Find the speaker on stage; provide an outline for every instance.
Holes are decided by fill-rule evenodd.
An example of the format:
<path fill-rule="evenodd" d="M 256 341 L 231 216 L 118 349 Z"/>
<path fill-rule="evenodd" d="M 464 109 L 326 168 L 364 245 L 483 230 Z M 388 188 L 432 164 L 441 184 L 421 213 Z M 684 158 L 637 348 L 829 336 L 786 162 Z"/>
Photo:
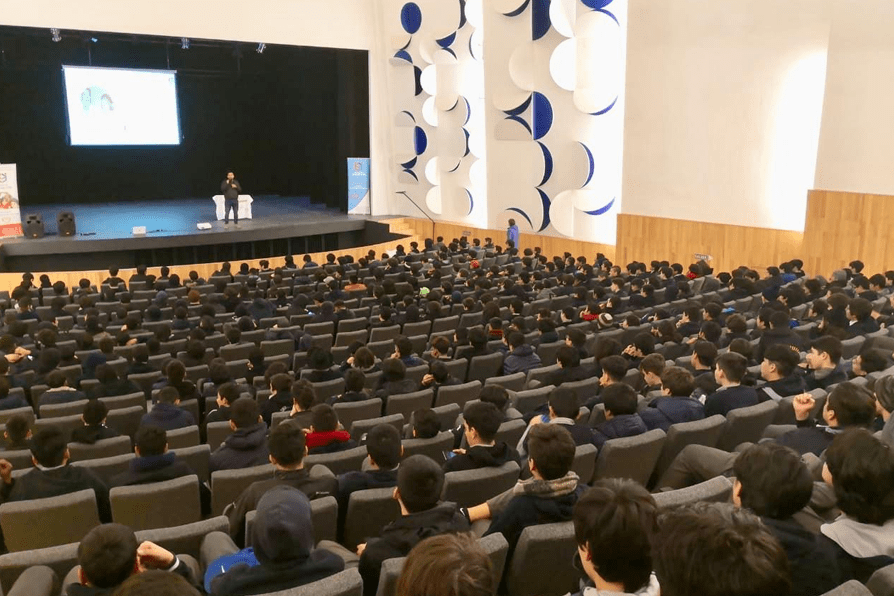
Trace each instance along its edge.
<path fill-rule="evenodd" d="M 41 214 L 27 214 L 23 226 L 24 235 L 29 238 L 39 238 L 44 236 L 44 226 Z"/>
<path fill-rule="evenodd" d="M 57 221 L 59 234 L 62 236 L 71 236 L 75 235 L 76 231 L 75 219 L 74 214 L 70 211 L 62 211 L 57 216 Z"/>

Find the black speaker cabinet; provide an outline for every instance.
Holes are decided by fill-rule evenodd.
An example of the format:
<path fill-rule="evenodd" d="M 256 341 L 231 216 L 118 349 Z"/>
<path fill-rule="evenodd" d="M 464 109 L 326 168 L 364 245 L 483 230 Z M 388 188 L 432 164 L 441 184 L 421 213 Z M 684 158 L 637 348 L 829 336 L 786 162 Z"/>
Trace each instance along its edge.
<path fill-rule="evenodd" d="M 41 214 L 27 214 L 24 222 L 23 229 L 25 237 L 30 238 L 39 238 L 44 236 L 44 226 Z"/>
<path fill-rule="evenodd" d="M 74 214 L 69 211 L 64 211 L 59 213 L 57 217 L 58 231 L 61 236 L 73 236 L 76 232 L 76 227 Z"/>

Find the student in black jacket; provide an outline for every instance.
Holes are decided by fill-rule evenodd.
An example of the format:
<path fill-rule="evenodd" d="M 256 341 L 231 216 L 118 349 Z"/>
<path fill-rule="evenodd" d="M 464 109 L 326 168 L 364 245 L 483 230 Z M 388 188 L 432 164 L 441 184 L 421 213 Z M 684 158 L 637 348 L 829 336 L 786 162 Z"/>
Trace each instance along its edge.
<path fill-rule="evenodd" d="M 720 356 L 717 360 L 715 371 L 715 378 L 721 387 L 718 391 L 708 396 L 705 401 L 705 416 L 709 417 L 716 414 L 727 415 L 731 410 L 755 405 L 759 402 L 754 388 L 740 385 L 747 371 L 747 360 L 740 354 L 729 352 Z"/>
<path fill-rule="evenodd" d="M 227 469 L 239 469 L 262 465 L 268 463 L 269 455 L 267 444 L 267 425 L 262 419 L 255 398 L 245 397 L 235 400 L 229 409 L 229 422 L 232 432 L 216 450 L 210 455 L 210 472 Z"/>
<path fill-rule="evenodd" d="M 466 407 L 463 413 L 463 420 L 464 432 L 469 447 L 465 449 L 457 449 L 453 451 L 454 455 L 442 465 L 444 472 L 470 470 L 485 467 L 499 467 L 509 461 L 519 461 L 518 453 L 503 441 L 495 442 L 495 436 L 504 419 L 504 415 L 494 404 L 486 402 L 476 402 Z"/>
<path fill-rule="evenodd" d="M 260 412 L 265 423 L 270 427 L 273 413 L 292 410 L 293 402 L 291 391 L 292 383 L 292 378 L 288 374 L 282 373 L 273 376 L 270 380 L 270 385 L 271 395 L 260 405 Z"/>
<path fill-rule="evenodd" d="M 662 395 L 650 402 L 648 407 L 640 412 L 640 416 L 649 430 L 658 428 L 667 432 L 671 425 L 705 419 L 704 407 L 698 400 L 690 398 L 695 388 L 693 376 L 686 370 L 680 367 L 668 367 L 661 373 L 661 389 Z"/>
<path fill-rule="evenodd" d="M 168 451 L 166 431 L 158 427 L 148 426 L 140 429 L 135 436 L 135 444 L 134 451 L 137 457 L 130 461 L 128 470 L 113 477 L 109 483 L 109 487 L 138 485 L 165 481 L 196 474 L 184 461 L 177 458 L 176 453 Z"/>
<path fill-rule="evenodd" d="M 800 394 L 806 392 L 806 385 L 802 376 L 795 372 L 800 359 L 798 353 L 786 345 L 772 345 L 764 353 L 761 363 L 761 376 L 767 383 L 757 388 L 758 400 L 763 402 L 771 399 L 778 402 L 783 398 Z"/>
<path fill-rule="evenodd" d="M 108 428 L 105 423 L 108 411 L 106 404 L 98 400 L 90 400 L 85 406 L 81 417 L 84 425 L 73 430 L 71 436 L 71 442 L 75 442 L 89 444 L 94 444 L 100 440 L 117 437 L 119 433 L 113 429 Z"/>
<path fill-rule="evenodd" d="M 806 356 L 807 365 L 810 370 L 805 379 L 808 390 L 820 388 L 826 389 L 832 385 L 846 381 L 847 375 L 840 363 L 842 355 L 842 348 L 841 341 L 835 337 L 826 335 L 820 337 L 812 342 L 810 350 Z"/>

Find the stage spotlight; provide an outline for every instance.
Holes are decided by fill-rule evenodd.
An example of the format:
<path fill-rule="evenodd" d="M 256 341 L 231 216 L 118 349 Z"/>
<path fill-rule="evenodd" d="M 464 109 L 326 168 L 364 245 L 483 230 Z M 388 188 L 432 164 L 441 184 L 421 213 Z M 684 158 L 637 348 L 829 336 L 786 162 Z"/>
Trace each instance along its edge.
<path fill-rule="evenodd" d="M 51 28 L 52 40 L 54 42 L 60 42 L 62 38 L 60 32 L 61 31 L 57 28 Z"/>
<path fill-rule="evenodd" d="M 259 43 L 258 48 L 257 46 L 256 52 L 260 54 L 263 54 L 266 48 L 266 44 L 264 43 Z"/>
<path fill-rule="evenodd" d="M 190 41 L 188 37 L 185 37 L 181 38 L 181 49 L 185 50 L 189 49 L 190 45 Z"/>

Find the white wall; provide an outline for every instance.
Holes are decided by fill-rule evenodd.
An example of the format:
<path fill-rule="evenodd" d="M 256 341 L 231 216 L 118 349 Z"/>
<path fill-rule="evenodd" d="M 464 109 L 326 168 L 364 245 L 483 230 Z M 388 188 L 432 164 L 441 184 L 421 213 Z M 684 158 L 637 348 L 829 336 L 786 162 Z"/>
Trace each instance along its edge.
<path fill-rule="evenodd" d="M 889 0 L 860 0 L 856 2 L 834 2 L 824 109 L 815 184 L 818 189 L 894 195 L 894 108 L 894 34 L 894 3 Z"/>
<path fill-rule="evenodd" d="M 813 187 L 830 25 L 829 0 L 755 0 L 744 3 L 737 0 L 630 0 L 623 189 L 623 213 L 780 229 L 803 230 L 807 190 Z"/>

